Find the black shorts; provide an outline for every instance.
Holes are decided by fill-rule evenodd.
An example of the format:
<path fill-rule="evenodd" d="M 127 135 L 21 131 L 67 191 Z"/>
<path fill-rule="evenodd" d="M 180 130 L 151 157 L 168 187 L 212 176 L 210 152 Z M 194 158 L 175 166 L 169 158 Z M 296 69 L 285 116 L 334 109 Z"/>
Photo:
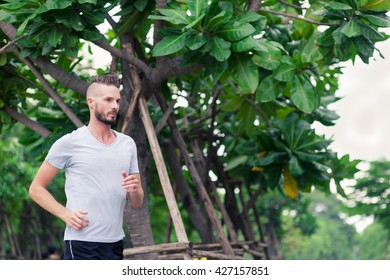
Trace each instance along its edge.
<path fill-rule="evenodd" d="M 123 260 L 123 242 L 122 240 L 112 243 L 94 242 L 71 240 L 65 242 L 64 260 Z"/>

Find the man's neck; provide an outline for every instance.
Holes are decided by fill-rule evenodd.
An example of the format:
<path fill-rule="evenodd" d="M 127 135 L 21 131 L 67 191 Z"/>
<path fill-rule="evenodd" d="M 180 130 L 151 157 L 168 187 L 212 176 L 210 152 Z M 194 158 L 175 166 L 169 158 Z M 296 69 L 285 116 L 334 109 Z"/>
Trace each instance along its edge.
<path fill-rule="evenodd" d="M 95 138 L 100 142 L 106 144 L 110 144 L 114 142 L 115 140 L 116 135 L 112 132 L 111 127 L 111 126 L 95 120 L 90 120 L 90 122 L 87 127 Z"/>

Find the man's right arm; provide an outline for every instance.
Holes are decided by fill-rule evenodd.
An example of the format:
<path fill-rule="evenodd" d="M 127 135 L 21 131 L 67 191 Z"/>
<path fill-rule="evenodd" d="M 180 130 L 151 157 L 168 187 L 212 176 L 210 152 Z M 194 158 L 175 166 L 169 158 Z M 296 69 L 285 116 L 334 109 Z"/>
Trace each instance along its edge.
<path fill-rule="evenodd" d="M 43 208 L 49 212 L 63 220 L 63 221 L 76 230 L 80 230 L 88 225 L 88 219 L 84 216 L 88 213 L 86 211 L 80 210 L 73 213 L 68 209 L 59 203 L 52 195 L 47 189 L 48 185 L 59 171 L 60 170 L 48 162 L 44 161 L 38 171 L 30 186 L 29 190 L 29 194 L 33 200 Z"/>

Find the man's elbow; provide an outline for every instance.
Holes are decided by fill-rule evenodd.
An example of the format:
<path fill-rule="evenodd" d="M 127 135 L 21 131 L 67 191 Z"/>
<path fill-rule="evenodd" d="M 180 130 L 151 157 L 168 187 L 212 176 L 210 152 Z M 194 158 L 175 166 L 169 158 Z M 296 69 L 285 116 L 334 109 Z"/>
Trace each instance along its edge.
<path fill-rule="evenodd" d="M 35 201 L 37 196 L 38 196 L 39 188 L 36 184 L 32 183 L 29 188 L 29 189 L 28 193 L 31 198 Z"/>

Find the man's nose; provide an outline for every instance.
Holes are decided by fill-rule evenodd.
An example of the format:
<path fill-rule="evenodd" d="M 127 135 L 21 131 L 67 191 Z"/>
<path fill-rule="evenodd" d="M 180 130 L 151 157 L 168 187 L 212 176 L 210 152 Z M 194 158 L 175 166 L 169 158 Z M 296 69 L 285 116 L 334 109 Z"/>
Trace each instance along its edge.
<path fill-rule="evenodd" d="M 119 108 L 120 104 L 117 102 L 113 102 L 113 104 L 112 108 L 118 110 L 119 110 Z"/>

